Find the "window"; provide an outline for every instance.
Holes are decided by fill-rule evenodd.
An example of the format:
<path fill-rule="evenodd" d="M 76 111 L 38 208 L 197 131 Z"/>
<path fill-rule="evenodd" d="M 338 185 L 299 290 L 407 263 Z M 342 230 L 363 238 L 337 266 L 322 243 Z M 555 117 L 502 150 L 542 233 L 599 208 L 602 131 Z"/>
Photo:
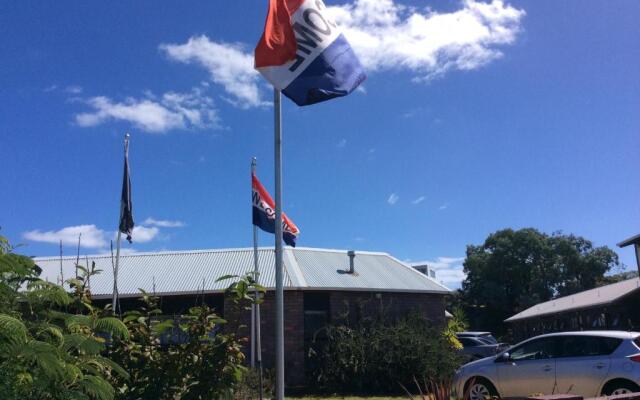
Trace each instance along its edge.
<path fill-rule="evenodd" d="M 543 338 L 530 341 L 516 348 L 510 352 L 510 359 L 514 361 L 537 360 L 553 358 L 556 356 L 557 338 L 551 337 L 553 338 Z"/>
<path fill-rule="evenodd" d="M 323 328 L 327 326 L 330 320 L 330 304 L 329 293 L 325 292 L 304 292 L 303 298 L 304 316 L 304 344 L 305 354 L 308 355 L 311 348 L 316 352 L 322 352 L 327 340 L 326 333 Z M 305 374 L 310 374 L 317 366 L 317 358 L 311 358 L 305 357 Z"/>
<path fill-rule="evenodd" d="M 499 342 L 491 335 L 484 335 L 480 337 L 481 340 L 487 342 L 487 344 L 496 344 Z"/>
<path fill-rule="evenodd" d="M 565 336 L 562 341 L 560 357 L 579 357 L 602 356 L 611 354 L 620 344 L 623 340 L 619 339 L 606 337 L 588 336 Z"/>

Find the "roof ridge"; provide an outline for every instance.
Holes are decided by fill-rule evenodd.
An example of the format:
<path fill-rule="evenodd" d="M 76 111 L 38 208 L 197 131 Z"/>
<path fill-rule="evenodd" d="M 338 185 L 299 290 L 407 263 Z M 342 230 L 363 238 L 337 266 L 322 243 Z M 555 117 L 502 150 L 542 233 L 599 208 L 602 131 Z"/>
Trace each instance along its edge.
<path fill-rule="evenodd" d="M 120 257 L 148 256 L 161 256 L 173 254 L 191 254 L 212 253 L 235 252 L 244 252 L 253 251 L 253 247 L 240 247 L 236 248 L 206 249 L 174 250 L 153 251 L 143 252 L 136 252 L 125 254 L 121 254 Z M 286 247 L 294 252 L 299 251 L 334 252 L 339 253 L 346 253 L 350 250 L 331 249 L 326 248 L 302 247 Z M 81 257 L 98 258 L 109 258 L 113 255 L 109 253 L 101 253 L 97 254 L 87 254 L 81 255 Z M 354 250 L 356 254 L 367 255 L 391 255 L 386 252 L 378 252 Z M 58 260 L 62 257 L 53 255 L 51 256 L 34 256 L 33 259 L 38 260 Z M 258 248 L 259 251 L 274 251 L 274 247 L 267 246 Z M 62 256 L 63 260 L 75 259 L 78 256 Z"/>
<path fill-rule="evenodd" d="M 505 321 L 511 321 L 541 316 L 576 309 L 612 302 L 639 288 L 640 288 L 640 277 L 636 277 L 617 282 L 589 289 L 569 295 L 548 300 L 534 305 L 506 319 Z M 629 291 L 617 294 L 608 301 L 595 301 L 588 305 L 576 305 L 574 308 L 570 306 L 559 310 L 545 310 L 545 305 L 552 305 L 554 308 L 558 302 L 560 306 L 570 299 L 582 296 L 587 296 L 598 291 L 611 289 L 612 287 L 621 286 L 632 285 L 632 281 L 635 281 L 635 288 L 633 288 Z M 528 310 L 540 311 L 539 313 L 530 315 L 525 314 Z"/>

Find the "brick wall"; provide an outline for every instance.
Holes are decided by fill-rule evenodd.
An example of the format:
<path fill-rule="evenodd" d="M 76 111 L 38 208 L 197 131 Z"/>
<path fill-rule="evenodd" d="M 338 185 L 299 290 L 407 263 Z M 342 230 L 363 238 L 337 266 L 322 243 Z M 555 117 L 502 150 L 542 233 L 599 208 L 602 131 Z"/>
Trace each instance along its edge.
<path fill-rule="evenodd" d="M 444 296 L 434 294 L 414 293 L 361 292 L 333 291 L 329 293 L 331 322 L 338 323 L 348 318 L 353 322 L 358 318 L 376 317 L 382 311 L 385 316 L 394 319 L 415 311 L 420 313 L 436 323 L 444 323 Z M 285 351 L 285 379 L 288 387 L 304 385 L 305 381 L 304 370 L 304 291 L 285 291 L 284 303 L 285 323 L 284 331 Z M 274 368 L 275 360 L 275 335 L 274 292 L 268 292 L 261 306 L 261 327 L 263 364 L 265 368 Z M 225 330 L 236 333 L 239 337 L 244 338 L 247 360 L 250 360 L 250 310 L 240 309 L 230 301 L 225 301 L 224 315 L 228 322 Z"/>
<path fill-rule="evenodd" d="M 304 384 L 304 325 L 303 292 L 299 291 L 284 291 L 284 334 L 285 356 L 285 381 L 288 386 L 298 386 Z M 270 369 L 275 368 L 275 293 L 271 291 L 266 293 L 261 308 L 262 361 L 265 368 Z M 250 359 L 250 327 L 251 311 L 241 309 L 229 301 L 225 301 L 225 319 L 229 322 L 225 328 L 226 332 L 234 332 L 238 337 L 243 338 L 248 363 Z"/>
<path fill-rule="evenodd" d="M 336 292 L 330 294 L 331 319 L 333 323 L 347 322 L 356 323 L 358 319 L 376 317 L 382 315 L 388 318 L 395 319 L 400 318 L 412 312 L 417 312 L 438 324 L 444 323 L 444 296 L 435 294 L 415 293 L 362 292 Z"/>

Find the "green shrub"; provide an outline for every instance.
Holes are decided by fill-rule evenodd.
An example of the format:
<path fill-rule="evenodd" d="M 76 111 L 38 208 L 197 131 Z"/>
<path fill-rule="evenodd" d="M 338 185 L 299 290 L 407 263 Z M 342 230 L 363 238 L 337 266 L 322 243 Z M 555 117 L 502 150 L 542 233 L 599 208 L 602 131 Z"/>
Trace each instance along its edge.
<path fill-rule="evenodd" d="M 122 379 L 117 383 L 120 388 L 117 398 L 125 400 L 144 399 L 172 399 L 197 400 L 231 398 L 236 387 L 241 383 L 246 370 L 240 344 L 233 335 L 220 332 L 218 328 L 226 322 L 205 305 L 192 308 L 177 321 L 160 319 L 156 299 L 145 294 L 141 309 L 125 313 L 123 321 L 131 333 L 131 341 L 116 341 L 110 349 L 107 356 L 122 365 L 131 375 L 131 379 Z M 168 338 L 179 338 L 174 343 Z"/>
<path fill-rule="evenodd" d="M 368 322 L 354 327 L 342 325 L 328 326 L 323 334 L 324 339 L 312 345 L 309 355 L 313 360 L 316 367 L 312 374 L 314 381 L 327 391 L 343 393 L 397 393 L 401 391 L 401 384 L 407 386 L 414 382 L 414 378 L 427 376 L 435 380 L 449 379 L 459 364 L 455 343 L 451 341 L 447 329 L 431 323 L 423 317 L 416 315 L 411 315 L 392 323 L 379 321 Z"/>

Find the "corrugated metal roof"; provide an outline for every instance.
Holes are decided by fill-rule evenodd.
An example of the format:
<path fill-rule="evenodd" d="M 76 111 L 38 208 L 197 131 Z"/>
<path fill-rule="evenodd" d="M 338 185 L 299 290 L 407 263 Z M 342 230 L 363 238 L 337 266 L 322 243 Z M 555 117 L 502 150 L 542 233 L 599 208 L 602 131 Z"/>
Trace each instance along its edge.
<path fill-rule="evenodd" d="M 637 290 L 640 290 L 640 278 L 635 278 L 627 280 L 577 293 L 573 295 L 568 296 L 541 303 L 527 309 L 505 320 L 506 322 L 510 322 L 535 317 L 547 315 L 578 309 L 608 304 L 613 302 Z"/>
<path fill-rule="evenodd" d="M 344 273 L 349 267 L 348 251 L 305 248 L 286 248 L 284 252 L 285 277 L 284 282 L 285 289 L 338 290 L 364 290 L 449 293 L 448 289 L 434 280 L 417 271 L 386 253 L 356 252 L 355 263 L 355 274 Z M 139 295 L 139 288 L 149 292 L 154 291 L 158 294 L 177 294 L 202 292 L 222 291 L 229 285 L 229 281 L 215 282 L 222 275 L 240 275 L 253 270 L 253 248 L 239 249 L 207 250 L 144 253 L 121 255 L 118 282 L 119 293 L 122 297 Z M 95 263 L 102 272 L 91 279 L 91 291 L 96 298 L 111 296 L 113 284 L 112 259 L 110 255 L 81 256 L 80 265 Z M 259 248 L 260 283 L 269 289 L 275 287 L 274 248 Z M 34 260 L 43 269 L 42 278 L 52 282 L 60 281 L 60 257 L 38 257 Z M 75 257 L 62 257 L 64 279 L 75 276 Z"/>
<path fill-rule="evenodd" d="M 640 234 L 639 234 L 622 241 L 616 245 L 621 248 L 623 247 L 630 246 L 628 245 L 640 243 Z"/>

